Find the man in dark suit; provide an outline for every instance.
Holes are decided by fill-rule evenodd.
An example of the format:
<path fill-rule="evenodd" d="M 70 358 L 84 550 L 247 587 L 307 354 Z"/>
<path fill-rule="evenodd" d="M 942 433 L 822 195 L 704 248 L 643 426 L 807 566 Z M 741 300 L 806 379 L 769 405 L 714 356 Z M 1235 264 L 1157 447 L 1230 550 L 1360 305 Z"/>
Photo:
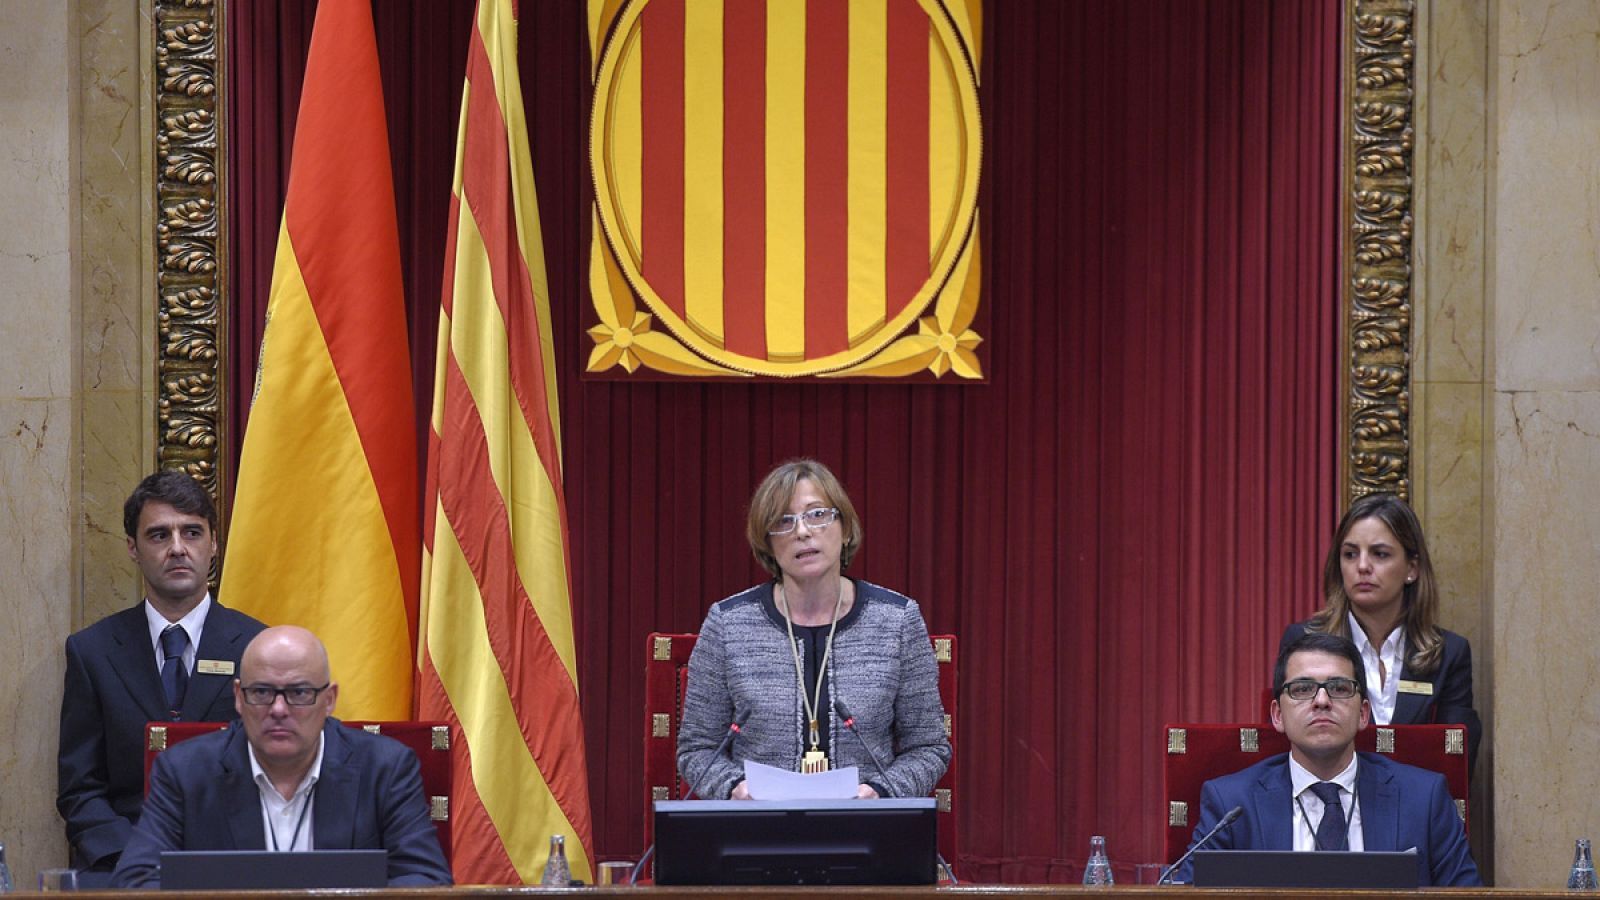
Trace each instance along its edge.
<path fill-rule="evenodd" d="M 247 850 L 382 849 L 387 851 L 390 885 L 447 885 L 452 883 L 422 791 L 419 762 L 410 749 L 392 739 L 341 726 L 331 715 L 339 687 L 331 681 L 327 652 L 316 636 L 296 626 L 265 629 L 246 649 L 232 695 L 243 726 L 191 739 L 160 754 L 151 770 L 151 790 L 143 814 L 112 878 L 115 887 L 159 887 L 161 852 L 172 850 Z"/>
<path fill-rule="evenodd" d="M 234 715 L 230 686 L 245 645 L 264 625 L 211 600 L 207 580 L 215 550 L 216 512 L 204 488 L 183 472 L 163 471 L 143 479 L 124 504 L 124 524 L 129 554 L 143 575 L 144 598 L 138 605 L 105 618 L 68 638 L 58 754 L 58 809 L 64 820 L 74 866 L 84 870 L 84 883 L 106 882 L 140 815 L 144 791 L 143 750 L 145 724 L 151 720 L 229 721 Z"/>
<path fill-rule="evenodd" d="M 1421 886 L 1469 886 L 1482 884 L 1443 775 L 1354 751 L 1355 734 L 1371 721 L 1360 654 L 1347 638 L 1311 632 L 1283 646 L 1274 673 L 1271 717 L 1275 728 L 1287 736 L 1292 750 L 1205 784 L 1202 789 L 1200 814 L 1191 847 L 1231 809 L 1241 807 L 1243 816 L 1212 838 L 1208 849 L 1416 851 Z M 1174 881 L 1191 881 L 1191 865 L 1176 872 Z"/>

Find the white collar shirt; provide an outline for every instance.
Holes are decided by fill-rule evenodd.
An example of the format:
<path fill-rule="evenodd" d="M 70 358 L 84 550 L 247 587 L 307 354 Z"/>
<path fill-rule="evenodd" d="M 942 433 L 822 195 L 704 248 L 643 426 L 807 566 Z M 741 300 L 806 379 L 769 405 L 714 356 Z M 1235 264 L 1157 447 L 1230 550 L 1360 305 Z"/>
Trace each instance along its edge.
<path fill-rule="evenodd" d="M 264 849 L 274 851 L 306 851 L 314 848 L 312 829 L 314 789 L 319 779 L 323 756 L 325 736 L 319 733 L 317 751 L 308 771 L 289 799 L 285 799 L 272 784 L 271 779 L 260 766 L 253 747 L 247 743 L 247 750 L 254 781 L 258 787 L 266 839 Z"/>
<path fill-rule="evenodd" d="M 1322 781 L 1298 763 L 1292 755 L 1288 759 L 1293 799 L 1292 806 L 1293 850 L 1307 853 L 1316 850 L 1315 832 L 1321 823 L 1325 807 L 1321 799 L 1308 788 Z M 1331 781 L 1339 786 L 1341 803 L 1348 818 L 1348 849 L 1352 851 L 1365 850 L 1361 826 L 1361 811 L 1355 793 L 1359 755 L 1353 755 L 1350 764 Z"/>
<path fill-rule="evenodd" d="M 1405 644 L 1405 628 L 1397 625 L 1390 633 L 1378 649 L 1373 646 L 1353 614 L 1348 614 L 1352 639 L 1363 661 L 1369 700 L 1374 724 L 1386 725 L 1392 722 L 1397 702 L 1399 678 Z M 1381 672 L 1386 672 L 1388 677 L 1382 677 Z"/>
<path fill-rule="evenodd" d="M 186 672 L 193 674 L 197 656 L 197 650 L 212 601 L 208 591 L 199 604 L 176 623 L 171 623 L 155 609 L 147 598 L 143 604 L 149 630 L 155 662 L 158 672 L 164 664 L 165 658 L 161 643 L 161 634 L 170 624 L 176 624 L 186 632 L 190 641 L 182 656 Z"/>

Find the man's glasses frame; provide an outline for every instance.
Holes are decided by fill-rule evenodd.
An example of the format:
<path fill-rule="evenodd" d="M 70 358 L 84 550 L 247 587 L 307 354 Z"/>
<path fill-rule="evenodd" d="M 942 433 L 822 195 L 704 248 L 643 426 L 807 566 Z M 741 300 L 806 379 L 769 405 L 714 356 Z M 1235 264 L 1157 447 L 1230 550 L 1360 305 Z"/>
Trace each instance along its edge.
<path fill-rule="evenodd" d="M 1336 677 L 1323 681 L 1318 681 L 1308 678 L 1299 678 L 1284 683 L 1280 693 L 1297 702 L 1305 702 L 1313 699 L 1319 691 L 1326 690 L 1331 700 L 1349 700 L 1360 696 L 1362 692 L 1360 684 L 1352 678 Z"/>
<path fill-rule="evenodd" d="M 303 707 L 314 705 L 321 692 L 331 687 L 331 681 L 319 687 L 307 685 L 292 685 L 284 687 L 256 684 L 241 686 L 240 691 L 245 703 L 254 706 L 271 706 L 280 695 L 288 706 Z"/>

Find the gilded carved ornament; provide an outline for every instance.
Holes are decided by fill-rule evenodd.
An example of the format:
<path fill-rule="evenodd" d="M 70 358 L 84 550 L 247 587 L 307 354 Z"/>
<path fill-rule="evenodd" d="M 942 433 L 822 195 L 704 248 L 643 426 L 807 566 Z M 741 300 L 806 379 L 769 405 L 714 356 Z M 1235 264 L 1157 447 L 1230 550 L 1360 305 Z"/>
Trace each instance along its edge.
<path fill-rule="evenodd" d="M 221 97 L 221 7 L 212 0 L 153 0 L 154 45 L 155 261 L 157 300 L 157 459 L 159 467 L 182 469 L 202 482 L 221 506 L 219 459 L 227 392 L 224 377 L 226 307 L 222 186 L 224 166 Z"/>
<path fill-rule="evenodd" d="M 1349 0 L 1350 35 L 1344 67 L 1349 98 L 1345 180 L 1348 200 L 1345 302 L 1345 343 L 1349 355 L 1346 376 L 1347 492 L 1350 499 L 1385 490 L 1409 498 L 1409 437 L 1412 292 L 1414 104 L 1415 6 L 1411 0 Z"/>

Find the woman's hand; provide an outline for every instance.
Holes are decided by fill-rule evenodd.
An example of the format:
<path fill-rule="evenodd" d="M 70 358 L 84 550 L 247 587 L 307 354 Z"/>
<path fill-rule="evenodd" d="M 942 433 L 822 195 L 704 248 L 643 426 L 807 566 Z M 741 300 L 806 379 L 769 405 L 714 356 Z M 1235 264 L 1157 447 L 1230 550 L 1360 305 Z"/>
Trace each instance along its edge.
<path fill-rule="evenodd" d="M 879 799 L 879 794 L 872 786 L 863 783 L 858 785 L 857 799 Z"/>
<path fill-rule="evenodd" d="M 733 788 L 729 799 L 738 800 L 748 800 L 752 799 L 748 789 L 746 781 L 742 780 Z"/>

